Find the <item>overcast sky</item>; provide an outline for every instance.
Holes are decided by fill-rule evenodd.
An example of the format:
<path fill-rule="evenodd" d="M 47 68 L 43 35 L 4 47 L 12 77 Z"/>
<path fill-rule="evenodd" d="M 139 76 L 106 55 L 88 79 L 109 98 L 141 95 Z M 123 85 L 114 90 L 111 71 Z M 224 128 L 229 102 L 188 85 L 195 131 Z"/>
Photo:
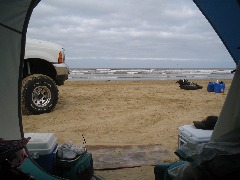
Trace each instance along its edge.
<path fill-rule="evenodd" d="M 219 38 L 208 22 L 193 2 L 192 0 L 100 0 L 42 0 L 33 12 L 26 37 L 54 42 L 64 46 L 66 53 L 66 62 L 70 67 L 89 68 L 114 68 L 118 67 L 123 68 L 182 68 L 235 68 L 234 62 Z"/>

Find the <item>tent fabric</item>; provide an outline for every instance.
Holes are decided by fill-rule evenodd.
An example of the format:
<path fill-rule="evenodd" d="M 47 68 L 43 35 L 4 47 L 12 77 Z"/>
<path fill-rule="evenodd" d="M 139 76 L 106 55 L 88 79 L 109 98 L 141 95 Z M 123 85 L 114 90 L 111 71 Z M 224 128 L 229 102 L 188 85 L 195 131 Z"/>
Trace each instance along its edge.
<path fill-rule="evenodd" d="M 239 24 L 240 16 L 240 0 L 193 0 L 203 14 L 212 26 L 222 41 L 237 65 L 240 59 L 240 38 L 239 34 L 240 30 L 240 22 Z"/>
<path fill-rule="evenodd" d="M 26 33 L 29 20 L 34 7 L 36 6 L 39 1 L 37 0 L 10 0 L 0 0 L 0 30 L 1 34 L 0 39 L 1 63 L 0 78 L 0 82 L 1 86 L 0 91 L 0 108 L 1 106 L 0 121 L 1 124 L 0 129 L 0 138 L 7 140 L 17 140 L 23 138 L 22 124 L 21 103 L 21 90 L 22 72 L 22 68 L 24 57 L 25 49 Z"/>
<path fill-rule="evenodd" d="M 240 67 L 238 64 L 238 66 L 233 79 L 228 93 L 226 98 L 222 109 L 219 116 L 218 120 L 216 124 L 212 135 L 210 141 L 219 141 L 223 140 L 226 141 L 225 139 L 225 135 L 237 129 L 240 129 L 240 92 L 239 94 L 240 88 Z"/>
<path fill-rule="evenodd" d="M 240 22 L 239 24 L 240 16 L 240 0 L 221 0 L 223 1 L 215 0 L 193 0 L 208 20 L 228 50 L 236 64 L 238 64 L 240 59 L 240 38 L 239 34 L 240 30 Z M 236 71 L 230 88 L 222 109 L 215 127 L 210 141 L 221 141 L 221 138 L 225 139 L 224 136 L 226 134 L 237 129 L 240 129 L 240 120 L 239 122 L 240 116 L 240 95 L 239 91 L 240 83 L 240 67 L 238 66 Z"/>

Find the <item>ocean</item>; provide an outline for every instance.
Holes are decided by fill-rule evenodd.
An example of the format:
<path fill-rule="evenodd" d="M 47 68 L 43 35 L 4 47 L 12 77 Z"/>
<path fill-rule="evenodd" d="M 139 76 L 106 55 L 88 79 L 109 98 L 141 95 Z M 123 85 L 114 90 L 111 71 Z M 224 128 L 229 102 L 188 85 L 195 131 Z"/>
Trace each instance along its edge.
<path fill-rule="evenodd" d="M 235 74 L 230 72 L 234 69 L 178 69 L 156 68 L 100 68 L 92 69 L 70 68 L 69 80 L 75 81 L 88 80 L 96 80 L 100 81 L 119 80 L 168 80 L 191 79 L 214 79 L 219 80 L 228 79 L 232 79 Z"/>

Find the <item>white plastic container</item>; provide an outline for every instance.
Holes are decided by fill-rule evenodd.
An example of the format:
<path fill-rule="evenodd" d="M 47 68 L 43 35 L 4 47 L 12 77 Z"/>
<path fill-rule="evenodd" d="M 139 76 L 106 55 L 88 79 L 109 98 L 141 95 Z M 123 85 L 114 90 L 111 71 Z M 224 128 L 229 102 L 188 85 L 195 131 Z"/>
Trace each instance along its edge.
<path fill-rule="evenodd" d="M 178 147 L 179 147 L 184 144 L 188 142 L 195 144 L 205 143 L 209 142 L 210 139 L 212 134 L 213 130 L 206 130 L 198 129 L 193 125 L 185 125 L 178 128 Z"/>
<path fill-rule="evenodd" d="M 25 133 L 24 136 L 26 138 L 31 137 L 30 141 L 28 142 L 27 147 L 29 154 L 32 158 L 36 162 L 44 169 L 48 172 L 51 173 L 53 173 L 55 160 L 55 155 L 54 151 L 56 150 L 58 145 L 57 143 L 57 139 L 54 134 L 55 133 Z"/>

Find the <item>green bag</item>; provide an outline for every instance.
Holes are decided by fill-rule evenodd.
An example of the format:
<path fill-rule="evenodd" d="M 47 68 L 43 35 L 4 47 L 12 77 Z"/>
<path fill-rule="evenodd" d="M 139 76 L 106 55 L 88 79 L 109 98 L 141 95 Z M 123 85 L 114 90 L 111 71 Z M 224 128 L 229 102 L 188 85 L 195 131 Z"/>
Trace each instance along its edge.
<path fill-rule="evenodd" d="M 72 160 L 61 159 L 57 158 L 56 161 L 56 175 L 66 179 L 73 180 L 90 180 L 93 176 L 94 172 L 93 167 L 93 163 L 92 154 L 86 152 Z"/>

